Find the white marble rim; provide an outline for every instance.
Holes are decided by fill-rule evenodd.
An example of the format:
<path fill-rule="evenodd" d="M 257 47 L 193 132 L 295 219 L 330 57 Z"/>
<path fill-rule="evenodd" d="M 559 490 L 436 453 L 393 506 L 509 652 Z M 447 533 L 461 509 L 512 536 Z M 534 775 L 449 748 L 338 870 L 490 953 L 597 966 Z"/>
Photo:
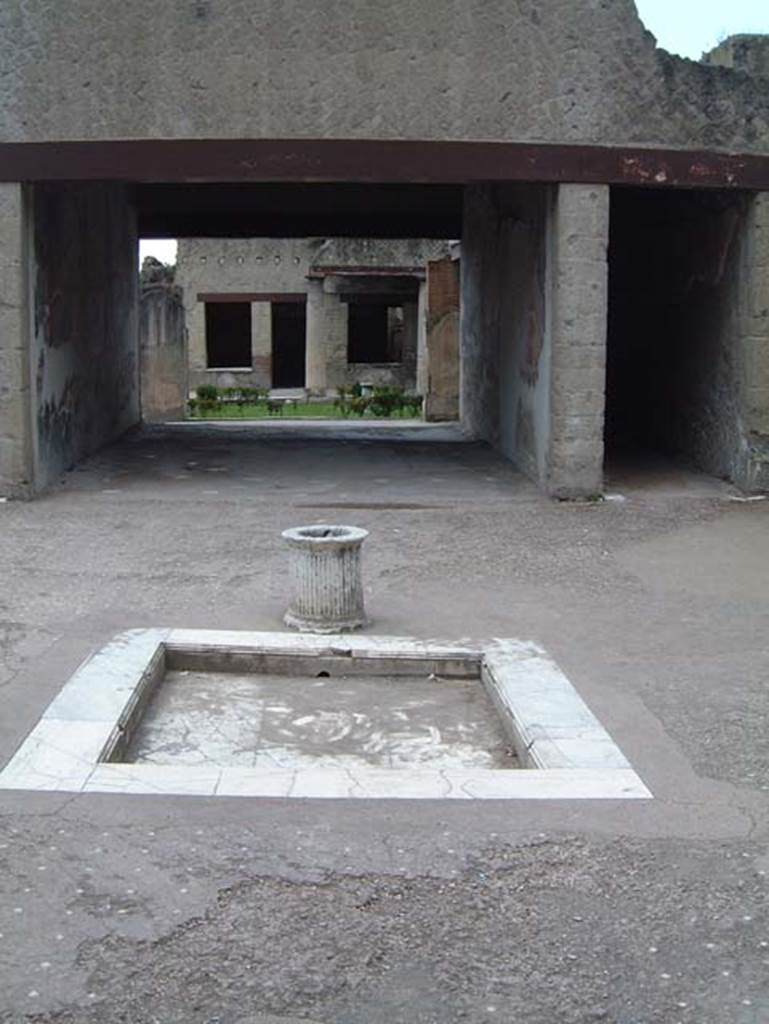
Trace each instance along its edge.
<path fill-rule="evenodd" d="M 0 775 L 0 789 L 94 793 L 325 799 L 397 799 L 602 800 L 649 799 L 653 796 L 560 669 L 537 644 L 513 640 L 451 642 L 392 637 L 172 629 L 140 629 L 122 633 L 86 661 L 68 681 Z M 381 668 L 384 675 L 416 661 L 439 661 L 459 673 L 476 675 L 491 697 L 525 770 L 489 769 L 270 769 L 125 763 L 118 760 L 155 686 L 163 677 L 167 655 L 230 656 L 234 655 L 287 658 L 311 655 L 339 659 Z"/>
<path fill-rule="evenodd" d="M 297 547 L 311 549 L 327 547 L 331 548 L 361 545 L 369 535 L 368 531 L 362 528 L 354 526 L 316 523 L 311 525 L 290 528 L 282 531 L 281 537 L 289 543 Z"/>

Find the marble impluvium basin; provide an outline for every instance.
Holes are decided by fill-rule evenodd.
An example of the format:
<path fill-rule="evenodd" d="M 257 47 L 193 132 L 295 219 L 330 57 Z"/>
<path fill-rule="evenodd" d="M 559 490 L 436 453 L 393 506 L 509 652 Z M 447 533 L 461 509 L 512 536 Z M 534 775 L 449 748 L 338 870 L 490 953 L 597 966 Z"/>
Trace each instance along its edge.
<path fill-rule="evenodd" d="M 214 796 L 395 799 L 647 799 L 652 796 L 623 754 L 556 664 L 536 644 L 514 640 L 451 643 L 394 637 L 149 629 L 123 633 L 91 657 L 74 673 L 0 775 L 0 789 Z M 253 760 L 243 763 L 240 740 L 238 758 L 206 748 L 205 738 L 196 742 L 202 758 L 165 757 L 175 744 L 163 740 L 163 714 L 154 714 L 160 742 L 141 737 L 142 725 L 169 678 L 183 699 L 185 672 L 201 686 L 211 709 L 232 699 L 228 679 L 241 688 L 270 686 L 254 715 Z M 366 680 L 364 704 L 352 705 L 347 722 L 369 717 L 375 725 L 338 743 L 341 718 L 331 723 L 321 715 L 323 700 L 313 700 L 312 687 L 329 681 L 343 688 L 345 679 Z M 492 726 L 485 711 L 473 742 L 463 752 L 456 737 L 470 728 L 477 717 L 451 720 L 462 687 L 498 717 Z M 278 754 L 263 718 L 263 711 L 288 703 L 289 741 Z M 303 679 L 302 711 L 291 705 L 288 693 Z M 407 744 L 408 736 L 423 737 L 433 729 L 438 735 L 435 744 Z M 316 757 L 318 728 L 325 729 L 322 757 Z M 373 705 L 390 708 L 385 718 L 373 715 Z M 408 709 L 421 700 L 419 715 L 410 719 Z M 281 679 L 286 680 L 285 697 L 276 701 Z M 410 699 L 399 702 L 392 697 L 396 687 Z M 372 757 L 372 742 L 383 754 Z"/>

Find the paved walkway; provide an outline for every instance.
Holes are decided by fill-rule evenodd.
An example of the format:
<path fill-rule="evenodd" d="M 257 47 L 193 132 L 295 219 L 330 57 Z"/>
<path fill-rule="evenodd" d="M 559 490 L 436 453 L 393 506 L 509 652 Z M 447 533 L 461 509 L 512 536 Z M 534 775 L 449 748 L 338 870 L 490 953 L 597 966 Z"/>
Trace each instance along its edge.
<path fill-rule="evenodd" d="M 595 504 L 552 503 L 484 446 L 378 432 L 355 438 L 216 424 L 154 429 L 107 450 L 35 504 L 0 504 L 0 762 L 7 760 L 78 663 L 120 629 L 143 626 L 279 629 L 287 585 L 280 529 L 318 519 L 348 521 L 370 529 L 365 567 L 372 632 L 446 638 L 520 637 L 546 646 L 656 795 L 651 803 L 507 803 L 247 801 L 233 799 L 0 793 L 0 1021 L 229 1024 L 261 1014 L 339 1024 L 436 1024 L 525 1020 L 529 1024 L 605 1021 L 615 1024 L 763 1024 L 769 1017 L 769 744 L 769 502 L 746 502 L 722 483 L 667 467 L 625 468 L 609 484 L 621 499 Z"/>

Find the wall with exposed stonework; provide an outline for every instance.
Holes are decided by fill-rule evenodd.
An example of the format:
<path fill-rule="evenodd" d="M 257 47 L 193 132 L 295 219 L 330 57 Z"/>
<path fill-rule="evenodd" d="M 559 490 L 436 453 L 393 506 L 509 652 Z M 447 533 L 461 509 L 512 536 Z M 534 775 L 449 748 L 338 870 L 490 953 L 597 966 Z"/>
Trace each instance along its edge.
<path fill-rule="evenodd" d="M 702 62 L 709 65 L 716 65 L 736 70 L 749 75 L 769 77 L 769 35 L 739 34 L 730 37 L 702 57 Z"/>
<path fill-rule="evenodd" d="M 742 243 L 740 279 L 741 285 L 738 328 L 741 359 L 741 408 L 744 426 L 741 449 L 741 462 L 736 480 L 747 490 L 769 491 L 769 194 L 763 193 L 750 197 L 745 219 Z"/>
<path fill-rule="evenodd" d="M 139 421 L 138 298 L 138 244 L 134 214 L 122 185 L 91 184 L 81 185 L 35 186 L 32 197 L 31 279 L 33 314 L 31 347 L 34 474 L 39 489 Z"/>
<path fill-rule="evenodd" d="M 546 461 L 546 488 L 551 495 L 564 498 L 596 495 L 602 491 L 604 462 L 604 427 L 610 190 L 605 186 L 562 184 L 555 188 L 551 230 L 551 294 L 552 312 L 551 331 L 549 440 Z"/>
<path fill-rule="evenodd" d="M 298 138 L 470 139 L 642 145 L 769 152 L 769 96 L 761 84 L 733 71 L 675 58 L 660 50 L 639 19 L 633 0 L 520 0 L 390 0 L 358 0 L 352 18 L 349 3 L 337 0 L 314 4 L 283 0 L 184 0 L 162 3 L 152 0 L 79 0 L 71 3 L 6 0 L 0 7 L 0 140 L 203 138 Z"/>

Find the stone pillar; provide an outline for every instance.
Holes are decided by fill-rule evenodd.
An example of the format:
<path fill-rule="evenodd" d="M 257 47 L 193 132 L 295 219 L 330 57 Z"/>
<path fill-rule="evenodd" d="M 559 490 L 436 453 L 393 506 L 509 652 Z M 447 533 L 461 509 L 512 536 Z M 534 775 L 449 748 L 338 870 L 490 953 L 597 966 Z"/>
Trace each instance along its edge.
<path fill-rule="evenodd" d="M 16 183 L 0 184 L 0 346 L 0 497 L 29 497 L 33 489 L 33 471 L 32 456 L 33 446 L 30 383 L 30 339 L 25 212 L 25 193 L 22 185 Z"/>
<path fill-rule="evenodd" d="M 743 429 L 744 433 L 742 467 L 736 475 L 735 482 L 746 490 L 769 490 L 769 193 L 763 192 L 753 197 L 748 210 L 740 275 L 742 290 L 739 306 L 739 331 L 742 359 L 741 400 Z"/>
<path fill-rule="evenodd" d="M 206 373 L 207 365 L 205 319 L 205 303 L 197 300 L 197 296 L 193 294 L 188 295 L 185 287 L 185 304 L 187 331 L 189 385 L 193 390 L 207 381 Z"/>
<path fill-rule="evenodd" d="M 423 396 L 427 396 L 428 384 L 428 362 L 427 339 L 427 280 L 421 280 L 419 286 L 418 302 L 417 345 L 416 392 Z"/>
<path fill-rule="evenodd" d="M 562 498 L 591 496 L 601 492 L 603 483 L 606 340 L 608 299 L 608 268 L 609 186 L 563 184 L 558 186 L 552 218 L 552 337 L 550 399 L 550 427 L 546 467 L 546 488 L 549 494 Z"/>
<path fill-rule="evenodd" d="M 251 349 L 254 387 L 272 388 L 272 307 L 270 302 L 259 301 L 251 304 L 251 322 L 252 326 Z"/>
<path fill-rule="evenodd" d="M 407 383 L 407 388 L 412 389 L 416 383 L 419 339 L 419 306 L 417 302 L 409 302 L 403 304 L 403 337 L 401 361 L 403 365 L 404 377 Z"/>
<path fill-rule="evenodd" d="M 311 280 L 308 287 L 306 326 L 306 371 L 305 384 L 309 393 L 324 394 L 327 388 L 326 345 L 326 319 L 325 315 L 326 297 L 323 290 L 323 283 L 319 280 Z"/>

